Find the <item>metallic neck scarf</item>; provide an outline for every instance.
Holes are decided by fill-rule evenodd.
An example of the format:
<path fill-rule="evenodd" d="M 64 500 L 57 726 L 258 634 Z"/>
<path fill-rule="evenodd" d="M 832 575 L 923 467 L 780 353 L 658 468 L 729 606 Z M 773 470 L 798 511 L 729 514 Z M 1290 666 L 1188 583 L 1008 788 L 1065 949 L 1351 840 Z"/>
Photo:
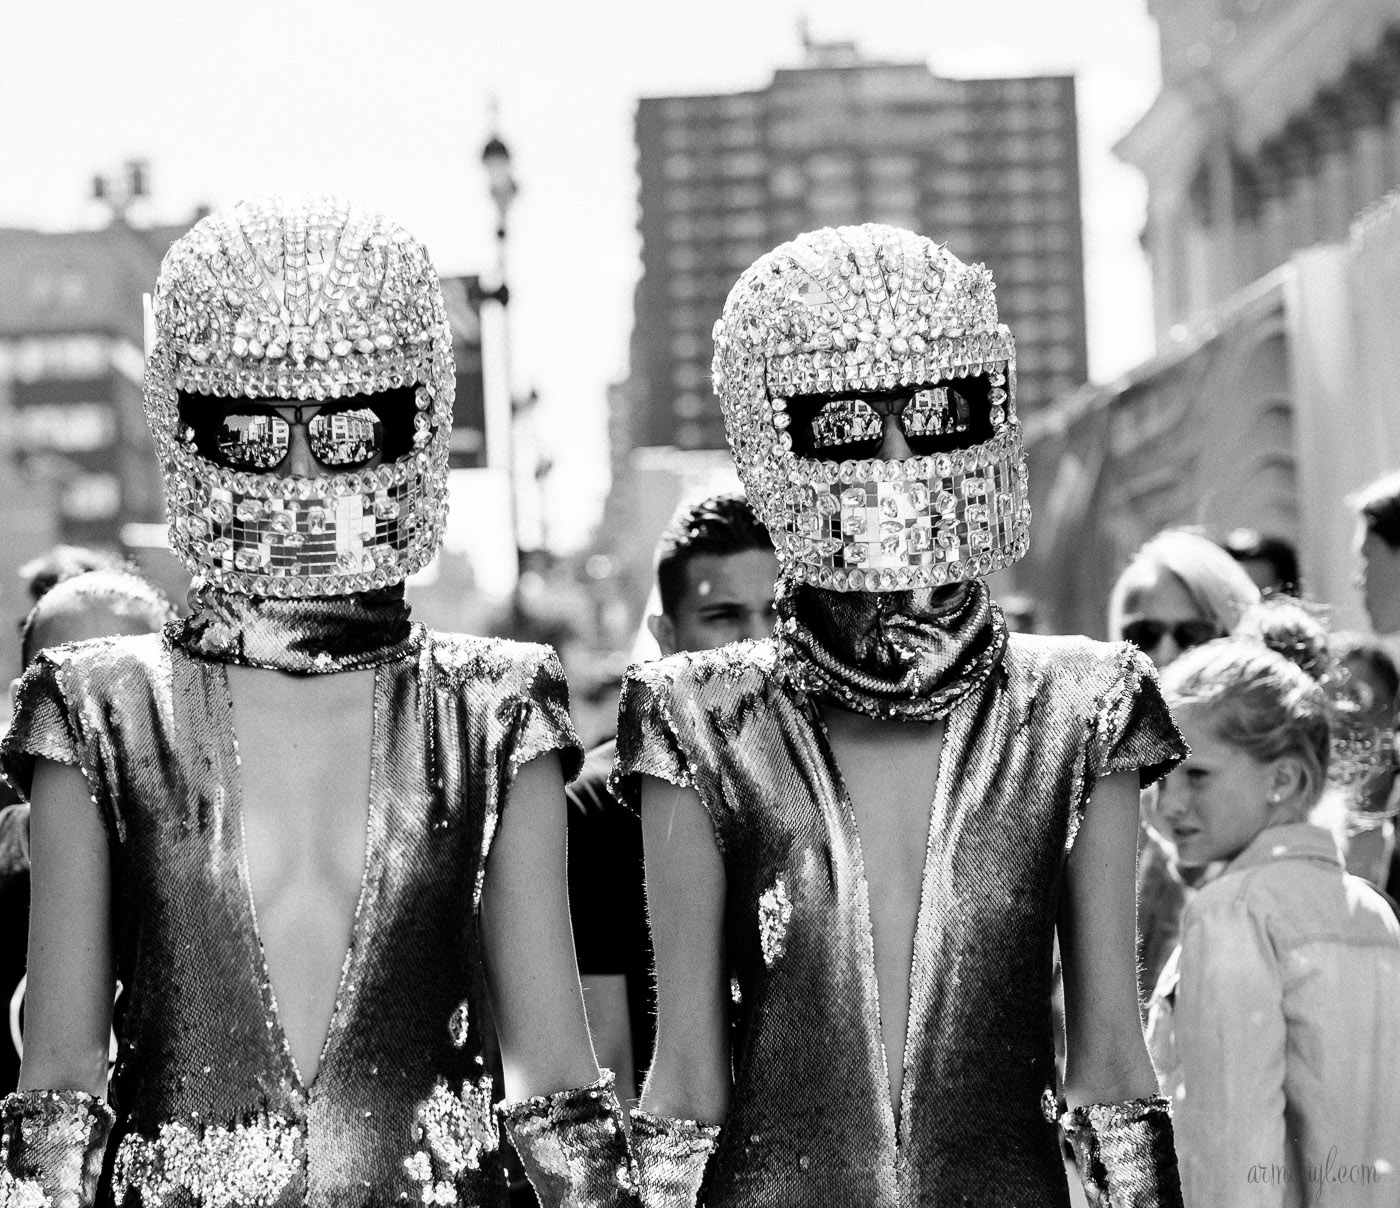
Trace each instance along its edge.
<path fill-rule="evenodd" d="M 1002 659 L 1008 638 L 1005 623 L 984 582 L 975 581 L 950 596 L 946 588 L 874 593 L 834 592 L 782 579 L 777 592 L 778 669 L 789 683 L 813 698 L 878 719 L 937 721 L 986 680 Z"/>
<path fill-rule="evenodd" d="M 198 578 L 189 591 L 190 615 L 168 628 L 172 639 L 191 655 L 208 660 L 300 674 L 331 673 L 380 665 L 401 658 L 413 648 L 417 639 L 402 584 L 378 590 L 337 596 L 293 599 L 254 597 L 225 590 Z"/>

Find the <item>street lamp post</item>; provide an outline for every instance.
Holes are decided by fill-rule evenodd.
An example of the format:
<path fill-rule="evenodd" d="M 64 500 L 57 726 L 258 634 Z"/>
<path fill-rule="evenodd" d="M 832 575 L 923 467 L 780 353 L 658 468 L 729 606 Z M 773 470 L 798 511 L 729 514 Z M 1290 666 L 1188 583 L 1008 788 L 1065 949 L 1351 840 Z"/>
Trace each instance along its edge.
<path fill-rule="evenodd" d="M 500 355 L 498 370 L 505 396 L 505 468 L 508 480 L 509 525 L 517 582 L 523 564 L 520 538 L 515 421 L 516 413 L 510 344 L 508 269 L 508 211 L 519 189 L 513 174 L 509 149 L 497 133 L 493 133 L 483 148 L 481 159 L 488 181 L 488 188 L 496 209 L 496 289 L 489 291 L 481 290 L 479 301 L 492 300 L 500 305 L 499 342 Z"/>

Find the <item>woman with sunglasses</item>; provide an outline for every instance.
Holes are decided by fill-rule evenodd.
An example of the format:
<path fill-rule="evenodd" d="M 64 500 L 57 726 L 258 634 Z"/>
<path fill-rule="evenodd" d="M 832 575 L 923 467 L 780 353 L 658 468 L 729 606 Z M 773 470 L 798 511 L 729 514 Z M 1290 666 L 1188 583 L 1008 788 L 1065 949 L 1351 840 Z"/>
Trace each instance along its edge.
<path fill-rule="evenodd" d="M 591 1052 L 573 955 L 565 892 L 563 771 L 580 761 L 559 661 L 547 648 L 429 632 L 410 621 L 402 583 L 436 553 L 444 522 L 454 377 L 450 338 L 437 277 L 420 243 L 382 216 L 332 197 L 244 203 L 201 220 L 167 255 L 156 291 L 145 405 L 164 472 L 172 547 L 194 574 L 189 617 L 150 637 L 104 640 L 46 651 L 26 676 L 2 754 L 4 771 L 32 800 L 33 901 L 26 1045 L 19 1090 L 0 1106 L 0 1204 L 378 1205 L 403 1202 L 503 1206 L 508 1198 L 495 1117 L 494 1034 L 513 1106 L 504 1116 L 547 1206 L 587 1191 L 598 1206 L 628 1200 L 619 1107 Z M 107 1097 L 107 1040 L 114 978 L 126 986 L 121 1048 Z"/>
<path fill-rule="evenodd" d="M 1109 601 L 1109 638 L 1128 641 L 1145 652 L 1161 672 L 1185 651 L 1231 633 L 1246 610 L 1260 600 L 1259 590 L 1239 564 L 1223 549 L 1201 535 L 1180 530 L 1164 530 L 1142 545 L 1114 584 Z M 1154 812 L 1156 789 L 1143 793 L 1143 832 L 1138 874 L 1139 984 L 1142 1003 L 1147 1003 L 1165 963 L 1178 942 L 1180 917 L 1187 898 L 1187 881 L 1197 884 L 1211 875 L 1208 867 L 1182 873 L 1173 863 L 1173 848 Z"/>
<path fill-rule="evenodd" d="M 1109 601 L 1109 638 L 1128 641 L 1142 649 L 1161 671 L 1186 650 L 1232 632 L 1245 610 L 1260 600 L 1260 592 L 1241 566 L 1220 547 L 1203 536 L 1182 530 L 1164 530 L 1144 544 L 1116 580 Z"/>

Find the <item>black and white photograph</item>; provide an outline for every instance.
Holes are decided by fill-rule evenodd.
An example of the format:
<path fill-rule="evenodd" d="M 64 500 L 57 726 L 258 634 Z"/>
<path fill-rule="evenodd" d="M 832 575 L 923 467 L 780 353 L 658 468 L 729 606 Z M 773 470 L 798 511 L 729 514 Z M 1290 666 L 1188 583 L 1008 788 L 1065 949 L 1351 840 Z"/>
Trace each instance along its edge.
<path fill-rule="evenodd" d="M 3 1208 L 1400 1208 L 1400 0 L 664 0 L 198 0 L 0 0 L 0 616 L 0 1186 Z"/>

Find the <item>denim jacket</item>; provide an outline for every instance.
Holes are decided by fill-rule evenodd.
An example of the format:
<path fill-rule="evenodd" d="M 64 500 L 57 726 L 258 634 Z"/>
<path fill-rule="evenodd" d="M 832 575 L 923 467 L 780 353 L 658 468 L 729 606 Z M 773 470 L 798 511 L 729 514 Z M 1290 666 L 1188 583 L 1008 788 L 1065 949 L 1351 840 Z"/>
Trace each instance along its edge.
<path fill-rule="evenodd" d="M 1369 884 L 1345 872 L 1332 835 L 1321 828 L 1299 822 L 1261 831 L 1220 877 L 1193 896 L 1183 916 L 1181 943 L 1162 973 L 1150 1008 L 1149 1043 L 1165 1095 L 1172 1099 L 1186 1208 L 1323 1205 L 1369 1208 L 1400 1206 L 1400 924 L 1386 902 Z"/>

